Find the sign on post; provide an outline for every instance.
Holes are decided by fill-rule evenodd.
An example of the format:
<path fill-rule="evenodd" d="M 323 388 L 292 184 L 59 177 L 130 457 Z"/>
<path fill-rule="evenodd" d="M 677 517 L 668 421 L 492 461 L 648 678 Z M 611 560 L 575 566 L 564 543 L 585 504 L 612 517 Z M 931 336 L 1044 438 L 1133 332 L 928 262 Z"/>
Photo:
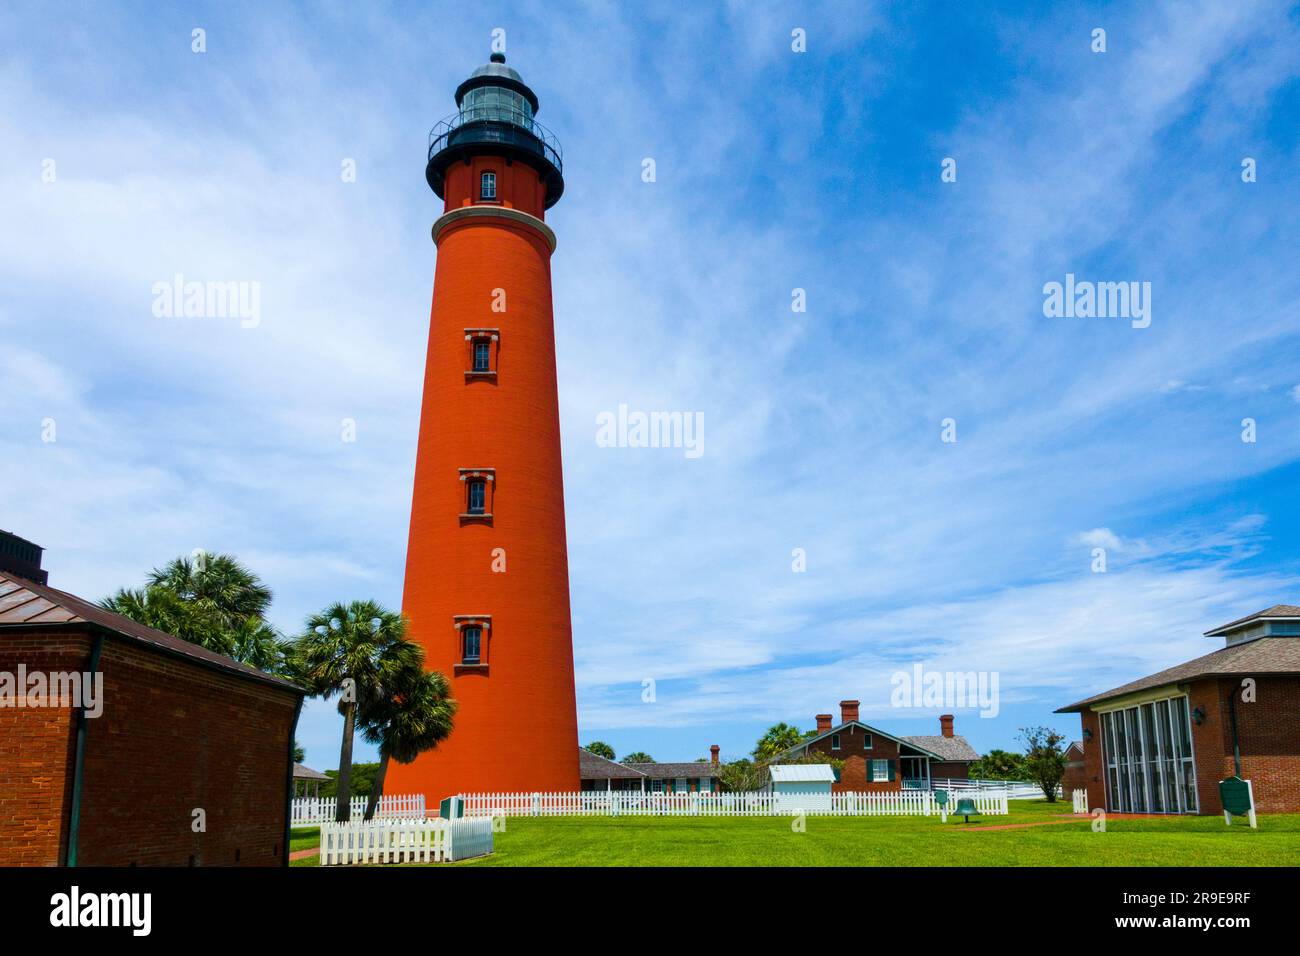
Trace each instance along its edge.
<path fill-rule="evenodd" d="M 1232 816 L 1246 815 L 1251 828 L 1257 828 L 1251 781 L 1234 776 L 1220 782 L 1219 787 L 1226 825 L 1231 825 Z"/>

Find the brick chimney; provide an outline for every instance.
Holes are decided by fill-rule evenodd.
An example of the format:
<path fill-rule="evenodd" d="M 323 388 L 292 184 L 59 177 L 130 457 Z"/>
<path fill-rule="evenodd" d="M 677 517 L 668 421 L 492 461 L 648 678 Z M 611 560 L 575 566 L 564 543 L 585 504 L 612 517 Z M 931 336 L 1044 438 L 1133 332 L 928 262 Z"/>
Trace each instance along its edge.
<path fill-rule="evenodd" d="M 946 714 L 939 717 L 941 728 L 941 733 L 943 737 L 950 738 L 954 736 L 953 723 L 955 717 L 951 714 Z"/>
<path fill-rule="evenodd" d="M 715 766 L 719 764 L 719 757 L 720 749 L 719 745 L 715 744 L 710 746 L 710 752 L 711 756 L 710 760 L 711 764 Z"/>
<path fill-rule="evenodd" d="M 816 717 L 816 730 L 818 734 L 824 733 L 831 730 L 833 718 L 831 714 L 818 714 Z"/>
<path fill-rule="evenodd" d="M 859 718 L 859 711 L 860 701 L 856 700 L 842 700 L 840 703 L 841 715 L 841 724 L 851 721 L 857 721 Z"/>

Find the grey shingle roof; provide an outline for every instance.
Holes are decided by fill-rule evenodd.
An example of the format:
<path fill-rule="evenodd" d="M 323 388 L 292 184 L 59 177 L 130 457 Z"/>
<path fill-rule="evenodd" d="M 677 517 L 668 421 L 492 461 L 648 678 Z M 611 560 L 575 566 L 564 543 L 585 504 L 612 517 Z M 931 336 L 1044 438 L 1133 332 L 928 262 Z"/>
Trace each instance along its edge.
<path fill-rule="evenodd" d="M 900 738 L 905 741 L 935 754 L 947 761 L 973 761 L 979 759 L 979 755 L 969 744 L 963 736 L 957 735 L 950 737 L 939 735 L 922 735 Z"/>
<path fill-rule="evenodd" d="M 293 779 L 324 780 L 332 779 L 327 775 L 299 763 L 294 763 Z"/>
<path fill-rule="evenodd" d="M 641 778 L 643 774 L 626 765 L 611 761 L 590 752 L 580 747 L 580 779 L 618 779 Z"/>
<path fill-rule="evenodd" d="M 1222 648 L 1213 652 L 1058 709 L 1057 713 L 1079 712 L 1098 702 L 1167 684 L 1181 683 L 1209 677 L 1260 674 L 1300 674 L 1300 637 L 1264 637 L 1250 642 Z"/>
<path fill-rule="evenodd" d="M 628 765 L 648 777 L 653 778 L 695 778 L 704 777 L 715 778 L 718 774 L 718 767 L 707 761 L 684 763 L 636 763 Z"/>

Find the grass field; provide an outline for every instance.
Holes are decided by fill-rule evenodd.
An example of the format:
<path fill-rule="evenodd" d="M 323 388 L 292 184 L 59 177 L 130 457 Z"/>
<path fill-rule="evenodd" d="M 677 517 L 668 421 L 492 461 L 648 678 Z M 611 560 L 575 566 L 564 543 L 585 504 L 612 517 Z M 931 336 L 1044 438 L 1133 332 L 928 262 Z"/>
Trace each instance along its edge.
<path fill-rule="evenodd" d="M 946 826 L 936 817 L 806 817 L 806 832 L 795 832 L 788 817 L 512 817 L 494 838 L 495 853 L 457 866 L 1225 866 L 1300 865 L 1300 815 L 1261 815 L 1256 832 L 1244 825 L 1225 826 L 1222 817 L 1150 817 L 1134 820 L 1108 820 L 1106 833 L 1093 833 L 1089 819 L 1013 830 L 976 830 L 976 826 L 1059 821 L 1068 817 L 1069 805 L 1020 800 L 1011 802 L 1009 816 L 985 817 L 966 826 L 951 816 Z M 318 829 L 293 830 L 292 850 L 318 845 Z M 290 864 L 316 866 L 319 858 L 314 856 Z"/>

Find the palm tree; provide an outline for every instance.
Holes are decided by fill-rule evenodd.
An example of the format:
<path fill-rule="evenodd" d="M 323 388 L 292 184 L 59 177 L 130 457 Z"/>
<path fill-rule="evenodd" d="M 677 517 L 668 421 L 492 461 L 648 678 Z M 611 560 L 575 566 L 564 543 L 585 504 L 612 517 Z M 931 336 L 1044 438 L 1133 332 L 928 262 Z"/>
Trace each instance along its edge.
<path fill-rule="evenodd" d="M 614 761 L 616 755 L 614 749 L 608 744 L 602 741 L 597 740 L 591 742 L 583 748 L 588 752 L 608 760 Z"/>
<path fill-rule="evenodd" d="M 191 558 L 181 557 L 151 571 L 144 589 L 122 589 L 99 603 L 102 607 L 260 669 L 275 672 L 283 671 L 284 640 L 264 618 L 273 595 L 260 579 L 230 555 L 198 552 Z"/>
<path fill-rule="evenodd" d="M 380 687 L 375 695 L 362 700 L 359 710 L 359 721 L 364 739 L 378 748 L 380 759 L 363 818 L 371 820 L 381 798 L 390 758 L 402 763 L 410 763 L 421 753 L 433 748 L 452 732 L 457 703 L 450 696 L 450 687 L 444 675 L 437 671 L 426 672 L 423 668 L 423 650 L 413 644 L 418 661 L 412 666 L 402 668 Z"/>
<path fill-rule="evenodd" d="M 352 752 L 359 701 L 380 698 L 383 686 L 390 686 L 403 669 L 422 666 L 422 653 L 419 647 L 405 639 L 405 619 L 372 601 L 355 601 L 349 604 L 335 603 L 307 619 L 305 631 L 290 648 L 291 673 L 314 693 L 328 699 L 337 695 L 339 711 L 345 720 L 340 754 L 336 819 L 343 822 L 349 818 Z"/>
<path fill-rule="evenodd" d="M 249 618 L 263 618 L 271 602 L 273 593 L 256 576 L 231 555 L 221 554 L 210 555 L 200 551 L 191 558 L 182 557 L 150 572 L 147 585 L 167 589 L 184 600 L 209 610 L 225 626 L 233 628 Z"/>
<path fill-rule="evenodd" d="M 227 656 L 233 656 L 234 645 L 229 636 L 209 615 L 166 589 L 149 587 L 142 589 L 121 589 L 115 594 L 100 601 L 99 606 L 144 625 L 160 630 Z"/>
<path fill-rule="evenodd" d="M 654 759 L 649 754 L 639 751 L 625 755 L 620 762 L 624 764 L 639 763 L 653 763 Z"/>
<path fill-rule="evenodd" d="M 752 754 L 754 760 L 767 760 L 802 742 L 808 735 L 797 728 L 783 722 L 779 722 L 770 727 L 759 740 Z"/>

